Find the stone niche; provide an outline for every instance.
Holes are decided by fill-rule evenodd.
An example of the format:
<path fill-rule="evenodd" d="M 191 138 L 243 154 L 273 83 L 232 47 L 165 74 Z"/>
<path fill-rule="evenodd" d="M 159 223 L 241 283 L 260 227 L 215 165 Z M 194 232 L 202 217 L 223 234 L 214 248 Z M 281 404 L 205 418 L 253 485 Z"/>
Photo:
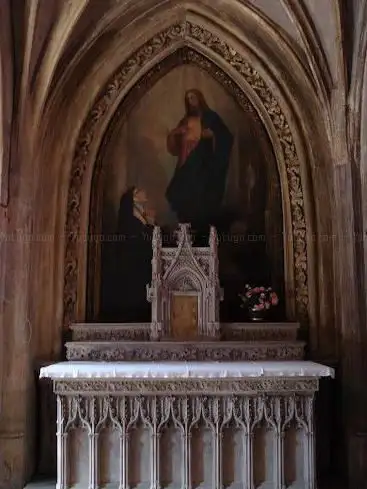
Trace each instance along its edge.
<path fill-rule="evenodd" d="M 208 247 L 193 247 L 189 224 L 180 224 L 177 233 L 177 247 L 162 247 L 161 228 L 155 227 L 153 235 L 152 282 L 147 288 L 147 298 L 151 303 L 152 310 L 151 337 L 153 341 L 165 339 L 191 340 L 200 339 L 219 340 L 220 336 L 219 302 L 223 297 L 223 292 L 219 285 L 218 266 L 218 241 L 216 229 L 211 226 Z"/>

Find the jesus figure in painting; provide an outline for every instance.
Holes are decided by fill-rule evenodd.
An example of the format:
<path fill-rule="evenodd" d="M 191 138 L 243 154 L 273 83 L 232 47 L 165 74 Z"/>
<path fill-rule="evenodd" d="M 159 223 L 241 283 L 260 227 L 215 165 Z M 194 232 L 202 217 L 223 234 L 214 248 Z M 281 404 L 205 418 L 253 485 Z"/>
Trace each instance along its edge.
<path fill-rule="evenodd" d="M 181 223 L 191 223 L 195 228 L 214 224 L 219 215 L 224 194 L 233 139 L 232 135 L 220 116 L 208 106 L 203 95 L 199 90 L 191 89 L 185 93 L 185 105 L 186 113 L 177 126 L 167 136 L 167 147 L 170 154 L 177 157 L 177 162 L 175 172 L 166 192 L 166 197 L 172 209 Z"/>

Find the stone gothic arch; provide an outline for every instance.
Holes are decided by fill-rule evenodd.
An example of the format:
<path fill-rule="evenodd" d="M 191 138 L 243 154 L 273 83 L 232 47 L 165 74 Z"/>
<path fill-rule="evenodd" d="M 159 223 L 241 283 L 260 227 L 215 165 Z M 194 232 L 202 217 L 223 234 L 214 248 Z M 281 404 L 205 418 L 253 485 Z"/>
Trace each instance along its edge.
<path fill-rule="evenodd" d="M 66 329 L 71 321 L 84 320 L 86 313 L 86 283 L 88 259 L 88 233 L 92 184 L 94 169 L 98 164 L 98 152 L 103 150 L 110 124 L 130 93 L 154 71 L 154 67 L 162 66 L 180 50 L 205 61 L 240 102 L 243 93 L 249 99 L 265 125 L 276 155 L 282 183 L 282 193 L 286 252 L 288 312 L 290 318 L 301 318 L 305 327 L 310 326 L 311 349 L 334 348 L 333 293 L 323 282 L 333 278 L 333 256 L 330 252 L 330 241 L 325 244 L 319 236 L 332 236 L 330 218 L 331 195 L 328 169 L 331 159 L 330 148 L 324 143 L 327 132 L 327 121 L 321 117 L 322 107 L 317 89 L 305 68 L 285 42 L 270 25 L 261 24 L 264 45 L 255 42 L 252 31 L 238 31 L 238 20 L 222 24 L 203 8 L 193 9 L 166 10 L 160 21 L 145 28 L 141 24 L 134 26 L 140 36 L 120 52 L 120 58 L 124 60 L 108 80 L 99 86 L 98 95 L 89 95 L 86 116 L 79 106 L 77 123 L 73 118 L 72 110 L 62 98 L 60 87 L 56 89 L 45 110 L 45 121 L 38 134 L 41 141 L 49 129 L 46 125 L 53 113 L 62 109 L 72 123 L 70 127 L 65 127 L 61 142 L 55 138 L 37 151 L 40 162 L 47 156 L 53 168 L 56 189 L 58 180 L 68 185 L 68 191 L 58 190 L 53 206 L 53 230 L 59 238 L 50 258 L 55 265 L 53 304 L 45 311 L 39 309 L 35 317 L 43 332 L 51 312 L 57 309 L 57 318 L 52 332 L 53 352 L 58 350 L 60 327 Z M 244 9 L 242 21 L 249 26 L 258 21 L 248 9 Z M 40 232 L 45 227 L 41 212 L 36 228 Z M 47 282 L 48 276 L 34 278 L 35 283 Z M 45 166 L 38 186 L 50 170 Z M 43 350 L 48 349 L 43 338 Z M 91 93 L 98 93 L 94 85 Z"/>
<path fill-rule="evenodd" d="M 131 89 L 123 99 L 112 117 L 101 144 L 94 168 L 92 180 L 91 203 L 89 218 L 91 235 L 100 236 L 102 232 L 101 215 L 100 216 L 103 168 L 103 153 L 118 123 L 126 119 L 138 100 L 153 87 L 156 82 L 177 66 L 188 64 L 196 66 L 208 73 L 224 87 L 236 101 L 240 108 L 245 109 L 250 105 L 250 109 L 258 114 L 260 123 L 265 125 L 270 140 L 275 153 L 279 172 L 283 177 L 283 194 L 282 204 L 284 219 L 284 235 L 292 226 L 292 213 L 287 180 L 287 171 L 297 172 L 297 169 L 293 170 L 287 169 L 284 153 L 278 135 L 271 118 L 261 100 L 255 94 L 250 94 L 252 80 L 246 85 L 241 85 L 239 81 L 234 79 L 231 73 L 226 73 L 224 64 L 215 63 L 211 58 L 201 52 L 197 46 L 193 47 L 187 45 L 176 49 L 150 68 Z M 288 285 L 287 310 L 289 316 L 293 317 L 297 314 L 304 319 L 307 315 L 307 305 L 303 304 L 300 295 L 298 308 L 293 293 L 295 287 L 304 288 L 300 281 L 295 285 L 295 273 L 302 273 L 301 268 L 307 264 L 307 257 L 299 260 L 295 269 L 293 262 L 292 240 L 288 238 L 285 242 L 286 257 L 285 276 Z M 90 239 L 88 249 L 88 277 L 87 304 L 91 304 L 95 310 L 89 310 L 89 314 L 92 318 L 98 310 L 99 292 L 100 244 L 98 240 Z M 306 225 L 297 217 L 299 228 L 305 229 Z M 304 219 L 303 202 L 300 207 L 300 212 Z M 293 190 L 296 191 L 295 186 L 302 183 L 293 181 Z M 296 192 L 303 194 L 302 188 Z M 306 301 L 307 292 L 304 296 Z"/>
<path fill-rule="evenodd" d="M 89 154 L 98 126 L 109 124 L 108 115 L 112 116 L 119 103 L 128 92 L 134 82 L 138 84 L 144 78 L 154 78 L 154 66 L 159 71 L 164 63 L 178 48 L 186 45 L 187 59 L 205 66 L 210 71 L 214 71 L 221 82 L 241 101 L 241 93 L 246 94 L 254 105 L 266 127 L 274 148 L 280 172 L 282 186 L 286 259 L 285 258 L 288 302 L 288 313 L 307 322 L 314 315 L 312 309 L 316 304 L 310 304 L 310 290 L 318 289 L 313 272 L 309 273 L 313 263 L 315 251 L 313 243 L 308 238 L 314 231 L 314 220 L 312 212 L 305 203 L 305 189 L 308 194 L 312 195 L 312 188 L 307 176 L 308 157 L 300 149 L 302 137 L 295 121 L 289 122 L 289 118 L 282 107 L 284 100 L 280 102 L 258 70 L 252 66 L 238 48 L 223 40 L 209 29 L 188 20 L 168 27 L 146 42 L 129 58 L 122 65 L 105 86 L 90 112 L 79 135 L 73 160 L 69 190 L 66 226 L 66 235 L 64 297 L 64 323 L 66 327 L 74 319 L 83 319 L 85 312 L 86 280 L 86 243 L 81 243 L 77 236 L 86 234 L 88 222 L 86 211 L 88 207 L 84 202 L 84 217 L 81 195 Z"/>

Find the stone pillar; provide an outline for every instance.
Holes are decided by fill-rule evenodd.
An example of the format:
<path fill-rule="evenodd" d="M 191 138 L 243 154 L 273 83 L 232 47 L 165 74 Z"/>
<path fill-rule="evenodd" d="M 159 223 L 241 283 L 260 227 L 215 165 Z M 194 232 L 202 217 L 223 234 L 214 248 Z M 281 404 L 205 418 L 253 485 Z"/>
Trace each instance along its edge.
<path fill-rule="evenodd" d="M 33 205 L 34 171 L 29 144 L 30 135 L 32 128 L 26 107 L 22 106 L 13 123 L 13 131 L 11 145 L 11 177 L 9 183 L 9 192 L 10 198 L 8 206 L 1 216 L 0 228 L 4 238 L 1 244 L 1 259 L 6 265 L 0 278 L 2 297 L 0 297 L 0 326 L 3 349 L 2 362 L 0 362 L 0 392 L 1 398 L 0 411 L 0 487 L 5 489 L 21 489 L 34 472 L 35 458 L 35 393 L 32 342 L 34 330 L 31 313 L 35 290 L 30 291 L 32 234 L 35 209 Z"/>
<path fill-rule="evenodd" d="M 32 327 L 29 311 L 29 263 L 30 241 L 24 238 L 30 231 L 30 222 L 26 193 L 21 197 L 21 189 L 25 183 L 20 177 L 14 178 L 11 188 L 12 201 L 2 217 L 1 228 L 5 237 L 1 245 L 1 259 L 7 265 L 0 278 L 2 291 L 0 322 L 2 353 L 0 367 L 0 487 L 5 489 L 22 489 L 25 481 L 30 477 L 34 469 L 35 440 L 34 383 L 31 350 Z M 14 163 L 14 172 L 20 169 Z"/>
<path fill-rule="evenodd" d="M 337 228 L 337 248 L 335 253 L 336 285 L 336 316 L 339 322 L 341 338 L 340 342 L 343 418 L 344 433 L 342 433 L 340 443 L 344 443 L 347 451 L 347 477 L 351 488 L 363 487 L 367 479 L 366 464 L 360 460 L 367 460 L 367 429 L 366 380 L 366 346 L 364 330 L 365 326 L 363 300 L 363 282 L 361 278 L 363 271 L 358 265 L 359 248 L 357 228 L 358 214 L 354 201 L 355 195 L 353 182 L 354 178 L 350 163 L 334 167 L 334 181 L 335 195 L 343 195 L 343 199 L 335 198 L 335 224 Z"/>
<path fill-rule="evenodd" d="M 358 304 L 359 322 L 355 313 L 350 321 L 349 343 L 350 357 L 344 369 L 344 376 L 346 384 L 351 380 L 351 384 L 343 394 L 346 399 L 349 430 L 347 437 L 347 443 L 349 458 L 349 484 L 351 488 L 366 487 L 367 475 L 367 392 L 366 388 L 367 368 L 367 330 L 366 326 L 367 316 L 367 149 L 367 38 L 366 34 L 367 22 L 367 10 L 365 2 L 357 2 L 354 11 L 354 30 L 355 40 L 353 60 L 353 70 L 351 82 L 349 104 L 349 143 L 351 155 L 351 171 L 353 191 L 353 201 L 355 216 L 355 224 L 356 270 L 355 276 L 358 287 Z"/>

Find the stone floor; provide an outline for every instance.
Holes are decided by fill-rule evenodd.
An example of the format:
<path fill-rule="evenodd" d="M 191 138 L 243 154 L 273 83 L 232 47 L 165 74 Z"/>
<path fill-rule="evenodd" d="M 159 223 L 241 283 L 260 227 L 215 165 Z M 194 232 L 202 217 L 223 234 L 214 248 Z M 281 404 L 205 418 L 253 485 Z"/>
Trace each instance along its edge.
<path fill-rule="evenodd" d="M 32 482 L 26 485 L 24 489 L 55 489 L 56 484 L 55 481 L 51 481 L 50 480 L 46 481 Z M 346 487 L 342 487 L 341 485 L 336 482 L 331 484 L 318 486 L 318 489 L 346 489 Z"/>
<path fill-rule="evenodd" d="M 26 485 L 24 489 L 55 489 L 56 483 L 55 481 L 41 481 L 37 482 L 30 482 L 30 483 Z"/>

